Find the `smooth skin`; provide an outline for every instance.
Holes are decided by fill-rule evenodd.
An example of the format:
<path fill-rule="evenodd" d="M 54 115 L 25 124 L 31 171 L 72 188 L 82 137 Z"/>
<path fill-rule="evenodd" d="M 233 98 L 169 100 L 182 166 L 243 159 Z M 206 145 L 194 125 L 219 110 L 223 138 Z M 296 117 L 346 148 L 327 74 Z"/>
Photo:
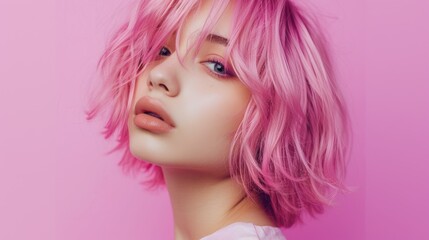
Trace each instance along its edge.
<path fill-rule="evenodd" d="M 189 15 L 183 27 L 179 49 L 175 49 L 175 35 L 173 34 L 160 51 L 159 58 L 149 64 L 137 81 L 132 106 L 143 96 L 148 96 L 159 101 L 175 123 L 175 128 L 166 133 L 156 134 L 136 127 L 133 122 L 134 111 L 130 112 L 128 124 L 130 140 L 130 150 L 135 157 L 152 163 L 162 168 L 171 200 L 175 226 L 175 240 L 199 239 L 235 222 L 248 222 L 261 226 L 276 226 L 260 205 L 251 201 L 244 193 L 243 187 L 230 178 L 227 161 L 232 139 L 242 119 L 251 95 L 250 91 L 235 75 L 232 70 L 226 70 L 229 64 L 228 59 L 223 58 L 226 48 L 225 43 L 216 38 L 204 41 L 202 47 L 194 59 L 191 54 L 186 55 L 182 66 L 179 61 L 178 54 L 184 57 L 187 47 L 191 46 L 196 35 L 200 31 L 208 15 L 212 1 L 202 1 L 201 7 Z M 233 4 L 231 2 L 213 29 L 212 34 L 228 39 L 231 28 Z"/>

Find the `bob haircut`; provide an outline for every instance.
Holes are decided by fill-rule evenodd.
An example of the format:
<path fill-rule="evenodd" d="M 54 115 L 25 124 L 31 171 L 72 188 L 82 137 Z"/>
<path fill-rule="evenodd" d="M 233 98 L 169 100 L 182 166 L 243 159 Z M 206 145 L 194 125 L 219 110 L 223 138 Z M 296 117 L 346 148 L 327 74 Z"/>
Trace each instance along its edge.
<path fill-rule="evenodd" d="M 232 29 L 226 53 L 238 77 L 251 90 L 251 98 L 242 121 L 233 137 L 229 160 L 230 175 L 244 187 L 246 193 L 252 200 L 260 202 L 269 216 L 281 227 L 290 227 L 297 222 L 302 222 L 303 213 L 308 213 L 314 217 L 316 213 L 322 213 L 326 206 L 331 205 L 336 194 L 350 190 L 342 183 L 345 176 L 351 132 L 349 115 L 336 82 L 326 39 L 323 35 L 319 22 L 291 0 L 235 0 Z M 179 40 L 181 27 L 187 15 L 199 6 L 199 0 L 174 0 L 168 1 L 140 0 L 133 10 L 130 19 L 114 33 L 98 63 L 98 68 L 102 76 L 99 86 L 89 99 L 90 108 L 85 112 L 88 121 L 101 112 L 108 111 L 108 118 L 102 133 L 106 139 L 118 132 L 117 145 L 109 153 L 123 149 L 123 155 L 119 164 L 124 171 L 136 173 L 142 171 L 148 173 L 150 178 L 142 183 L 149 188 L 165 184 L 161 167 L 136 159 L 130 152 L 127 124 L 127 117 L 131 107 L 136 80 L 149 62 L 155 59 L 169 35 L 177 30 L 176 45 Z M 229 0 L 214 1 L 209 15 L 194 46 L 198 49 L 228 4 Z"/>

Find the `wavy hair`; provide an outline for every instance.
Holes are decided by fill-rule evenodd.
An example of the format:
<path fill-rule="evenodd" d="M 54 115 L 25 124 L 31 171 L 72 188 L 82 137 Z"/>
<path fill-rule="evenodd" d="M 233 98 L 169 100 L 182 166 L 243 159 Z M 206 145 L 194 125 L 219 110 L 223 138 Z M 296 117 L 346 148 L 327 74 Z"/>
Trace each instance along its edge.
<path fill-rule="evenodd" d="M 247 195 L 264 206 L 265 210 L 275 221 L 278 226 L 289 227 L 302 220 L 303 213 L 307 211 L 312 217 L 317 213 L 322 213 L 326 206 L 331 205 L 336 194 L 348 190 L 344 184 L 351 134 L 349 114 L 336 80 L 327 40 L 322 32 L 323 28 L 310 11 L 290 0 L 236 0 L 231 34 L 227 52 L 238 77 L 249 89 L 252 95 L 243 119 L 233 139 L 229 159 L 230 175 L 243 186 Z M 89 108 L 86 112 L 87 121 L 107 110 L 107 120 L 102 133 L 106 139 L 117 133 L 117 145 L 110 152 L 122 150 L 123 154 L 119 164 L 126 172 L 146 172 L 150 179 L 143 183 L 149 187 L 164 185 L 164 180 L 161 168 L 133 156 L 129 149 L 127 119 L 131 106 L 136 80 L 147 64 L 155 58 L 169 34 L 180 29 L 186 16 L 199 5 L 199 0 L 173 0 L 169 1 L 139 0 L 128 21 L 119 28 L 110 40 L 98 64 L 102 78 L 88 100 Z M 230 0 L 220 0 L 214 2 L 207 20 L 196 43 L 198 49 Z"/>

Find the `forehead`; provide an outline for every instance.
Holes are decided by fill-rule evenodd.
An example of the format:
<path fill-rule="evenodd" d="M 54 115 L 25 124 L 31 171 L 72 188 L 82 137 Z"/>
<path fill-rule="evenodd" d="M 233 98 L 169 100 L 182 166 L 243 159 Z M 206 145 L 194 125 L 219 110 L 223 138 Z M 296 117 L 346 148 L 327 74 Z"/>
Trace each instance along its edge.
<path fill-rule="evenodd" d="M 205 24 L 213 24 L 213 28 L 209 29 L 208 34 L 212 33 L 213 34 L 218 35 L 225 38 L 229 37 L 232 27 L 233 13 L 234 7 L 232 1 L 229 1 L 224 9 L 220 9 L 220 16 L 217 14 L 209 13 L 213 10 L 219 10 L 217 9 L 213 9 L 213 0 L 202 0 L 197 8 L 189 13 L 185 20 L 181 30 L 181 40 L 189 40 L 193 39 L 199 35 L 205 26 Z"/>

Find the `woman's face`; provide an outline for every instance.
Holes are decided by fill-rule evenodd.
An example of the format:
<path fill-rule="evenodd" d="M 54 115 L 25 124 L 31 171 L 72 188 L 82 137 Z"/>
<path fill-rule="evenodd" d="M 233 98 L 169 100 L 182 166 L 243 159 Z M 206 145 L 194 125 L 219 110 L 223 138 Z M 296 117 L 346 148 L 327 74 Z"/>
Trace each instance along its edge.
<path fill-rule="evenodd" d="M 204 41 L 200 50 L 194 59 L 190 53 L 184 59 L 183 65 L 180 64 L 177 54 L 184 56 L 187 47 L 191 46 L 202 27 L 211 7 L 211 1 L 202 1 L 201 9 L 189 15 L 184 25 L 181 36 L 179 49 L 174 48 L 175 35 L 171 36 L 160 51 L 158 59 L 150 63 L 137 80 L 132 107 L 129 116 L 128 123 L 130 146 L 130 150 L 135 157 L 145 160 L 159 166 L 191 169 L 221 176 L 228 174 L 227 161 L 232 139 L 241 121 L 250 98 L 250 92 L 235 75 L 233 70 L 225 70 L 229 64 L 228 59 L 223 58 L 226 48 L 226 40 L 230 32 L 232 17 L 232 8 L 230 4 L 213 29 L 209 38 Z M 135 114 L 135 107 L 137 102 L 145 102 L 141 99 L 160 105 L 173 123 L 174 127 L 165 126 L 165 121 L 156 120 L 148 114 Z M 159 109 L 143 104 L 142 111 L 153 111 L 160 115 Z"/>

